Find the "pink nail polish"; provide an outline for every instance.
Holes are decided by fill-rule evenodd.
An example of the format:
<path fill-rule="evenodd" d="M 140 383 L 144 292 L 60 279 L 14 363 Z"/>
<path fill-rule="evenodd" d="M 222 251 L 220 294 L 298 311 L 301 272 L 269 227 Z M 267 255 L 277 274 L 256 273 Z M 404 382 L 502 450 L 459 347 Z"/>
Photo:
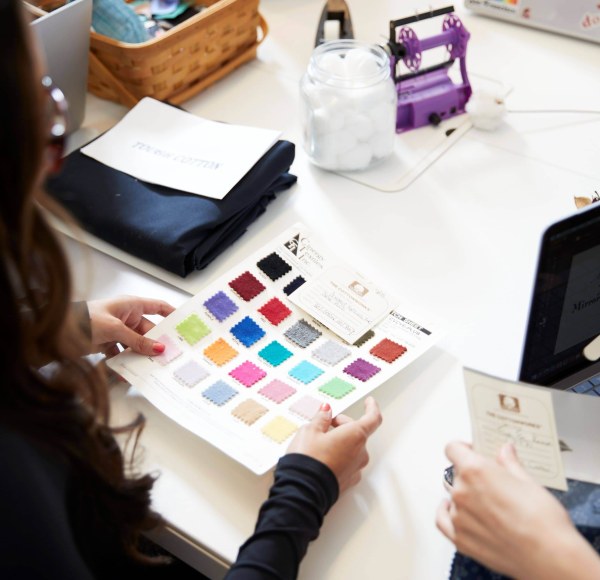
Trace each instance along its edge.
<path fill-rule="evenodd" d="M 329 403 L 322 403 L 320 409 L 321 411 L 328 412 L 332 409 L 331 408 Z"/>
<path fill-rule="evenodd" d="M 161 343 L 157 342 L 153 344 L 152 349 L 157 353 L 163 353 L 165 349 L 165 345 Z"/>

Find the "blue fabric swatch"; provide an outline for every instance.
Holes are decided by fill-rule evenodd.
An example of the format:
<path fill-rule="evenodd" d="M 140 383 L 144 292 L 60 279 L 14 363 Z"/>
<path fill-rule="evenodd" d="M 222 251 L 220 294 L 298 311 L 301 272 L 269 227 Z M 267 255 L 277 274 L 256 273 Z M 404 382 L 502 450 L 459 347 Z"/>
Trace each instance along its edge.
<path fill-rule="evenodd" d="M 265 332 L 253 319 L 247 316 L 232 328 L 231 327 L 231 332 L 235 338 L 241 342 L 244 346 L 249 347 L 258 341 L 265 335 Z"/>
<path fill-rule="evenodd" d="M 219 380 L 203 392 L 202 395 L 217 406 L 222 406 L 228 401 L 236 395 L 239 392 L 223 381 Z"/>

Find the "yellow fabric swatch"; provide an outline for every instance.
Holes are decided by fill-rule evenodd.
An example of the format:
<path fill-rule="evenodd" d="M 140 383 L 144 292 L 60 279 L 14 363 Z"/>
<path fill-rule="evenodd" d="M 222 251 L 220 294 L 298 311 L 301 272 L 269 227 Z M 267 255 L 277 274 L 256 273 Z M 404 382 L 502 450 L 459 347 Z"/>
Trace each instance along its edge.
<path fill-rule="evenodd" d="M 262 429 L 263 434 L 264 434 L 278 443 L 281 443 L 288 439 L 298 428 L 298 426 L 292 422 L 280 416 L 277 416 Z"/>

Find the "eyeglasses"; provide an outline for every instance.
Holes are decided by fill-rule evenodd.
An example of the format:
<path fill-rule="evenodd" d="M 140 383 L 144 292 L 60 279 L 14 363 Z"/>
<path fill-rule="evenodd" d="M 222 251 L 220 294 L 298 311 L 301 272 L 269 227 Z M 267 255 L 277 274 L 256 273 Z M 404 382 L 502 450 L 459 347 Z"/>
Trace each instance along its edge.
<path fill-rule="evenodd" d="M 62 165 L 62 161 L 65 145 L 66 136 L 68 125 L 68 104 L 63 92 L 55 85 L 49 76 L 44 76 L 41 82 L 48 96 L 48 117 L 50 125 L 49 130 L 48 153 L 48 165 L 50 173 L 55 173 L 59 171 Z"/>

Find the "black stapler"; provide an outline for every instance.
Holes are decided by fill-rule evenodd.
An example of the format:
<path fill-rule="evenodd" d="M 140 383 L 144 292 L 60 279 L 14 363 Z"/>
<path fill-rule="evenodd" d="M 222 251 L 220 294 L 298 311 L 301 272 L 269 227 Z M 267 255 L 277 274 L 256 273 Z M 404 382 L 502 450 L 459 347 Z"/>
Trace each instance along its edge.
<path fill-rule="evenodd" d="M 344 0 L 327 0 L 324 7 L 318 24 L 315 45 L 318 46 L 325 41 L 325 27 L 327 21 L 335 21 L 339 22 L 339 34 L 338 39 L 353 39 L 354 35 L 352 25 L 349 8 Z"/>

